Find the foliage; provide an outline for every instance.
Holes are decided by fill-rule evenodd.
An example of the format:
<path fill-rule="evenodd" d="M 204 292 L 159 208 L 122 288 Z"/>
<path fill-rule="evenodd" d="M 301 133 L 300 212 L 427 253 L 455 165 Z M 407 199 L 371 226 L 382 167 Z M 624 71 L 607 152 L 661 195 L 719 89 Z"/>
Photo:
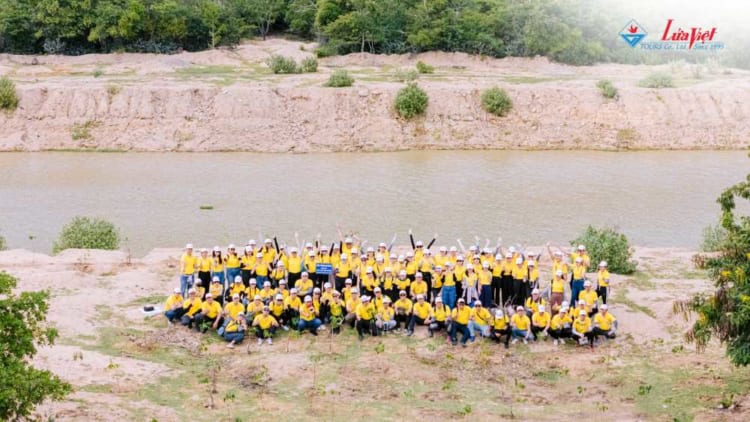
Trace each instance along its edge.
<path fill-rule="evenodd" d="M 7 244 L 6 239 L 2 236 L 0 236 L 0 251 L 3 251 L 7 249 Z"/>
<path fill-rule="evenodd" d="M 716 252 L 721 250 L 727 239 L 727 231 L 722 225 L 709 225 L 703 229 L 703 238 L 700 247 L 701 251 L 706 252 Z"/>
<path fill-rule="evenodd" d="M 269 67 L 273 73 L 278 74 L 290 74 L 297 73 L 297 64 L 293 58 L 287 57 L 280 55 L 272 55 L 266 62 Z"/>
<path fill-rule="evenodd" d="M 613 85 L 611 81 L 605 79 L 598 81 L 596 85 L 599 89 L 603 97 L 609 99 L 613 99 L 617 97 L 618 93 L 617 88 Z"/>
<path fill-rule="evenodd" d="M 638 82 L 639 87 L 652 88 L 665 88 L 674 87 L 672 76 L 666 73 L 656 73 L 652 73 L 642 80 Z"/>
<path fill-rule="evenodd" d="M 313 73 L 317 72 L 318 63 L 316 58 L 312 57 L 307 57 L 301 61 L 299 66 L 298 71 L 302 73 Z"/>
<path fill-rule="evenodd" d="M 393 75 L 393 79 L 398 82 L 412 82 L 418 79 L 419 76 L 417 71 L 413 69 L 401 69 L 399 68 L 394 71 Z"/>
<path fill-rule="evenodd" d="M 484 91 L 481 96 L 482 107 L 488 112 L 502 117 L 509 113 L 513 106 L 512 101 L 505 90 L 497 87 L 493 87 Z"/>
<path fill-rule="evenodd" d="M 47 326 L 46 319 L 50 295 L 48 291 L 12 293 L 17 284 L 16 278 L 4 272 L 0 272 L 0 420 L 14 420 L 24 418 L 30 415 L 36 405 L 47 399 L 60 400 L 71 391 L 71 386 L 47 370 L 39 370 L 30 365 L 30 361 L 36 354 L 38 345 L 52 345 L 58 334 L 55 329 Z"/>
<path fill-rule="evenodd" d="M 119 247 L 120 237 L 118 230 L 111 222 L 101 219 L 85 217 L 76 217 L 63 227 L 58 239 L 53 246 L 53 253 L 57 253 L 63 250 L 71 248 L 116 250 Z"/>
<path fill-rule="evenodd" d="M 9 110 L 15 110 L 18 104 L 19 100 L 16 92 L 15 85 L 13 81 L 6 77 L 2 77 L 0 80 L 0 109 Z"/>
<path fill-rule="evenodd" d="M 594 271 L 602 260 L 607 261 L 609 271 L 613 273 L 624 274 L 632 274 L 636 269 L 637 263 L 631 260 L 632 250 L 626 236 L 612 228 L 596 228 L 590 225 L 575 239 L 569 243 L 574 247 L 581 244 L 585 245 L 591 260 L 591 266 L 590 270 Z"/>
<path fill-rule="evenodd" d="M 328 80 L 325 84 L 326 87 L 347 87 L 351 86 L 354 82 L 354 78 L 351 77 L 347 71 L 342 69 L 334 71 L 330 76 Z"/>
<path fill-rule="evenodd" d="M 750 283 L 748 279 L 750 272 L 750 216 L 735 215 L 736 199 L 750 200 L 750 173 L 745 180 L 725 190 L 717 199 L 722 211 L 719 224 L 726 232 L 725 240 L 721 242 L 719 256 L 707 258 L 706 266 L 717 290 L 709 297 L 699 293 L 687 302 L 675 302 L 675 310 L 682 312 L 686 315 L 690 312 L 698 313 L 698 317 L 686 336 L 687 340 L 693 342 L 701 349 L 707 345 L 711 338 L 716 337 L 727 347 L 726 351 L 733 364 L 745 366 L 750 364 Z"/>
<path fill-rule="evenodd" d="M 411 83 L 397 92 L 394 105 L 397 112 L 402 118 L 410 119 L 416 116 L 424 114 L 428 105 L 428 97 L 425 91 L 416 84 L 415 83 Z"/>
<path fill-rule="evenodd" d="M 416 68 L 419 73 L 422 74 L 430 74 L 434 73 L 435 68 L 432 66 L 421 61 L 416 62 Z"/>

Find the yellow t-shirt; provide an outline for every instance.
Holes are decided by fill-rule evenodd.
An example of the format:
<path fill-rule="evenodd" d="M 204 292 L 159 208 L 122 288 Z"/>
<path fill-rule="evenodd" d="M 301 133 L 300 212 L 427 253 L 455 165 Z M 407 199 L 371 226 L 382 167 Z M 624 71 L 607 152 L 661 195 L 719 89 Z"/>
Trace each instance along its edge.
<path fill-rule="evenodd" d="M 413 304 L 413 312 L 418 318 L 425 319 L 429 317 L 431 310 L 429 303 L 424 300 L 421 304 L 418 302 Z"/>
<path fill-rule="evenodd" d="M 344 278 L 348 276 L 351 268 L 349 264 L 345 262 L 341 262 L 337 267 L 335 276 L 342 278 Z"/>
<path fill-rule="evenodd" d="M 580 317 L 577 317 L 573 323 L 573 327 L 577 332 L 581 333 L 585 333 L 589 331 L 591 327 L 591 321 L 589 317 L 585 317 L 583 321 L 581 321 Z"/>
<path fill-rule="evenodd" d="M 244 255 L 239 259 L 240 267 L 244 270 L 253 270 L 253 268 L 257 265 L 256 262 L 256 258 L 252 255 Z"/>
<path fill-rule="evenodd" d="M 302 265 L 302 259 L 298 256 L 290 256 L 287 261 L 286 266 L 286 267 L 290 273 L 295 273 L 293 274 L 301 273 Z"/>
<path fill-rule="evenodd" d="M 415 283 L 411 283 L 410 287 L 411 291 L 411 294 L 415 296 L 419 294 L 426 294 L 427 292 L 427 286 L 426 282 L 422 281 L 421 282 L 417 281 L 413 282 Z"/>
<path fill-rule="evenodd" d="M 503 316 L 502 318 L 495 318 L 494 321 L 493 326 L 495 330 L 502 330 L 506 329 L 508 325 L 508 321 L 507 316 Z"/>
<path fill-rule="evenodd" d="M 476 307 L 472 309 L 472 315 L 476 324 L 483 325 L 489 325 L 492 317 L 488 309 L 483 307 L 478 309 Z"/>
<path fill-rule="evenodd" d="M 391 307 L 387 307 L 389 308 L 384 308 L 380 311 L 378 315 L 381 320 L 386 321 L 390 321 L 394 319 L 395 317 L 395 310 Z"/>
<path fill-rule="evenodd" d="M 243 293 L 245 290 L 244 285 L 241 283 L 233 283 L 233 284 L 230 290 L 230 295 L 239 294 Z"/>
<path fill-rule="evenodd" d="M 443 274 L 433 273 L 431 283 L 432 281 L 432 287 L 435 289 L 440 289 L 443 285 Z"/>
<path fill-rule="evenodd" d="M 436 305 L 433 309 L 432 313 L 432 317 L 436 320 L 434 321 L 444 322 L 447 318 L 451 311 L 449 307 L 446 305 Z"/>
<path fill-rule="evenodd" d="M 555 277 L 552 281 L 551 286 L 551 292 L 554 293 L 564 293 L 565 283 L 565 282 L 562 278 L 558 278 L 556 275 Z"/>
<path fill-rule="evenodd" d="M 229 254 L 226 258 L 225 262 L 226 268 L 236 268 L 240 267 L 240 260 L 238 256 L 233 254 Z"/>
<path fill-rule="evenodd" d="M 274 300 L 269 304 L 269 308 L 272 315 L 277 318 L 281 317 L 285 309 L 285 304 L 284 306 L 283 301 L 280 303 Z"/>
<path fill-rule="evenodd" d="M 535 312 L 532 316 L 532 322 L 534 326 L 541 327 L 545 327 L 550 323 L 550 319 L 551 319 L 550 315 L 548 312 L 544 312 L 543 314 L 539 312 Z"/>
<path fill-rule="evenodd" d="M 183 308 L 187 310 L 186 315 L 193 316 L 197 313 L 202 309 L 202 303 L 201 298 L 197 297 L 192 300 L 188 299 L 183 302 Z"/>
<path fill-rule="evenodd" d="M 570 316 L 566 314 L 560 317 L 560 314 L 556 314 L 551 320 L 550 325 L 550 329 L 555 330 L 562 329 L 567 323 L 568 325 L 572 324 L 572 320 Z"/>
<path fill-rule="evenodd" d="M 199 271 L 204 272 L 209 272 L 211 271 L 211 267 L 213 263 L 213 259 L 211 257 L 207 256 L 208 257 L 198 257 L 197 261 L 197 265 L 199 269 Z"/>
<path fill-rule="evenodd" d="M 455 274 L 452 272 L 445 272 L 443 275 L 443 287 L 455 287 L 456 285 L 455 279 Z"/>
<path fill-rule="evenodd" d="M 223 287 L 221 283 L 211 283 L 209 290 L 213 297 L 221 297 L 223 292 Z"/>
<path fill-rule="evenodd" d="M 464 305 L 462 309 L 458 307 L 452 310 L 452 317 L 453 321 L 459 324 L 466 325 L 468 324 L 470 318 L 472 313 L 472 309 L 468 306 Z"/>
<path fill-rule="evenodd" d="M 241 326 L 241 323 L 235 320 L 231 320 L 226 326 L 225 328 L 225 332 L 238 332 Z"/>
<path fill-rule="evenodd" d="M 291 295 L 286 298 L 285 297 L 284 303 L 285 307 L 289 309 L 296 309 L 298 310 L 302 304 L 302 303 L 299 297 Z"/>
<path fill-rule="evenodd" d="M 400 290 L 409 291 L 410 281 L 408 278 L 406 278 L 402 280 L 397 278 L 395 281 L 396 288 L 400 291 Z"/>
<path fill-rule="evenodd" d="M 222 310 L 220 305 L 217 301 L 213 301 L 210 303 L 207 301 L 202 303 L 202 313 L 208 317 L 212 319 L 218 317 Z"/>
<path fill-rule="evenodd" d="M 511 318 L 511 322 L 515 327 L 516 329 L 521 330 L 529 330 L 531 322 L 529 318 L 524 314 L 514 314 Z"/>
<path fill-rule="evenodd" d="M 367 320 L 374 319 L 376 312 L 375 308 L 372 303 L 360 303 L 357 307 L 355 312 L 360 319 Z"/>
<path fill-rule="evenodd" d="M 244 313 L 245 307 L 241 302 L 230 302 L 225 305 L 225 312 L 229 315 L 231 319 L 236 319 L 238 314 L 243 311 Z"/>
<path fill-rule="evenodd" d="M 592 289 L 588 291 L 584 290 L 580 292 L 578 300 L 583 301 L 586 305 L 586 309 L 589 313 L 598 300 L 598 296 L 597 292 Z"/>
<path fill-rule="evenodd" d="M 276 320 L 273 315 L 267 314 L 262 314 L 262 313 L 254 317 L 253 324 L 254 326 L 258 326 L 260 329 L 265 330 L 270 329 L 273 325 L 278 324 Z"/>
<path fill-rule="evenodd" d="M 308 305 L 303 303 L 299 307 L 300 319 L 304 320 L 305 321 L 311 321 L 315 319 L 316 315 L 314 311 L 314 304 L 312 309 Z"/>
<path fill-rule="evenodd" d="M 609 285 L 609 281 L 610 275 L 609 271 L 605 269 L 598 272 L 597 277 L 598 285 L 601 287 L 608 287 Z"/>
<path fill-rule="evenodd" d="M 268 263 L 262 260 L 258 261 L 257 259 L 255 262 L 254 268 L 253 268 L 257 276 L 268 276 L 269 272 L 268 265 Z"/>
<path fill-rule="evenodd" d="M 171 310 L 178 307 L 183 305 L 182 304 L 184 299 L 183 299 L 182 295 L 178 294 L 173 294 L 168 297 L 165 303 L 164 308 L 166 310 Z"/>
<path fill-rule="evenodd" d="M 517 280 L 521 280 L 525 279 L 526 272 L 523 266 L 521 265 L 514 265 L 512 268 L 512 275 L 513 279 Z"/>
<path fill-rule="evenodd" d="M 567 263 L 561 260 L 553 260 L 552 267 L 552 274 L 557 274 L 555 273 L 559 270 L 563 272 L 563 276 L 567 275 L 569 271 L 569 268 Z"/>
<path fill-rule="evenodd" d="M 573 279 L 575 280 L 579 280 L 584 278 L 586 271 L 586 267 L 583 265 L 574 265 L 573 268 Z"/>
<path fill-rule="evenodd" d="M 612 314 L 608 312 L 605 316 L 600 312 L 594 316 L 594 323 L 602 330 L 607 331 L 611 329 L 612 325 L 616 320 L 616 319 Z"/>
<path fill-rule="evenodd" d="M 193 255 L 189 255 L 186 253 L 184 253 L 181 258 L 181 263 L 184 264 L 184 269 L 182 273 L 184 275 L 192 275 L 195 271 L 196 264 L 198 259 Z"/>
<path fill-rule="evenodd" d="M 298 290 L 298 294 L 301 295 L 309 294 L 309 290 L 313 289 L 313 281 L 310 279 L 305 280 L 304 278 L 300 278 L 295 282 L 295 286 Z"/>
<path fill-rule="evenodd" d="M 333 316 L 340 316 L 343 314 L 343 310 L 345 305 L 345 303 L 341 301 L 336 301 L 334 300 L 329 303 L 330 310 L 330 314 Z"/>
<path fill-rule="evenodd" d="M 410 299 L 406 298 L 400 298 L 395 302 L 393 306 L 396 310 L 400 310 L 407 314 L 411 313 L 413 305 L 412 301 Z"/>
<path fill-rule="evenodd" d="M 215 257 L 211 258 L 211 271 L 214 272 L 223 272 L 225 263 L 225 261 L 219 262 L 219 258 L 218 257 Z"/>
<path fill-rule="evenodd" d="M 261 299 L 265 301 L 266 300 L 273 299 L 274 296 L 275 298 L 276 292 L 274 289 L 268 288 L 270 289 L 266 289 L 265 287 L 258 292 L 258 293 L 261 297 Z"/>
<path fill-rule="evenodd" d="M 541 305 L 546 306 L 546 300 L 542 298 L 539 299 L 539 302 L 534 301 L 532 297 L 530 297 L 526 299 L 525 305 L 526 309 L 531 310 L 532 314 L 538 312 L 538 306 Z"/>

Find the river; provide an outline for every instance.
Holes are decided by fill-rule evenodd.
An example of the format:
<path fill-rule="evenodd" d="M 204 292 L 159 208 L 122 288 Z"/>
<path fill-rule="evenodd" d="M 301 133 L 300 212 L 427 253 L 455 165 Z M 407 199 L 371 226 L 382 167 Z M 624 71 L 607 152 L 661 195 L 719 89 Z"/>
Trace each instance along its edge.
<path fill-rule="evenodd" d="M 76 214 L 108 218 L 118 226 L 126 239 L 122 244 L 138 256 L 155 247 L 174 247 L 191 241 L 198 246 L 226 245 L 275 234 L 289 243 L 295 230 L 308 241 L 319 231 L 325 240 L 334 238 L 336 223 L 355 230 L 371 243 L 390 239 L 394 232 L 399 234 L 398 243 L 408 242 L 407 229 L 413 228 L 417 237 L 427 241 L 433 233 L 439 233 L 438 245 L 452 245 L 458 236 L 467 243 L 475 234 L 495 240 L 501 234 L 505 243 L 541 244 L 549 240 L 563 245 L 588 224 L 616 226 L 626 234 L 634 245 L 698 247 L 703 227 L 715 221 L 719 211 L 715 199 L 724 188 L 743 179 L 750 168 L 747 152 L 630 152 L 422 151 L 394 153 L 281 155 L 242 153 L 0 153 L 0 233 L 11 246 L 48 252 L 62 225 Z M 213 210 L 200 210 L 201 205 L 213 206 Z"/>

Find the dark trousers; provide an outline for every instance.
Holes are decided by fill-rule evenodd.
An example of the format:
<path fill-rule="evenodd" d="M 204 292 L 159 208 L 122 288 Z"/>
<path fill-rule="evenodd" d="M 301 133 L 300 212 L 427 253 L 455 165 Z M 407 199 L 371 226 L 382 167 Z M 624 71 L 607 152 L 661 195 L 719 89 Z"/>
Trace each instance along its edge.
<path fill-rule="evenodd" d="M 259 327 L 255 327 L 255 334 L 257 338 L 262 339 L 268 338 L 272 338 L 275 333 L 276 329 L 276 328 L 272 326 L 268 330 L 264 330 Z"/>
<path fill-rule="evenodd" d="M 366 320 L 362 319 L 357 320 L 355 325 L 358 333 L 361 337 L 366 332 L 373 336 L 377 336 L 377 329 L 373 320 L 371 319 Z"/>
<path fill-rule="evenodd" d="M 611 330 L 604 331 L 597 327 L 594 327 L 592 331 L 594 340 L 595 339 L 599 337 L 597 336 L 604 336 L 610 339 L 614 339 L 616 337 L 615 333 L 612 333 Z"/>
<path fill-rule="evenodd" d="M 597 290 L 597 294 L 601 297 L 602 301 L 603 304 L 607 304 L 608 288 L 609 287 L 600 286 Z"/>
<path fill-rule="evenodd" d="M 492 285 L 480 285 L 479 288 L 480 289 L 479 296 L 480 301 L 485 308 L 490 309 L 492 306 L 493 298 Z"/>
<path fill-rule="evenodd" d="M 508 349 L 511 336 L 511 329 L 506 327 L 505 329 L 499 330 L 493 328 L 491 338 L 498 343 L 502 342 L 501 341 L 501 337 L 505 335 L 505 339 L 503 342 L 506 348 Z"/>
<path fill-rule="evenodd" d="M 526 283 L 522 280 L 518 279 L 513 279 L 512 283 L 513 293 L 512 292 L 513 298 L 513 304 L 516 306 L 523 306 L 527 295 L 526 287 Z"/>
<path fill-rule="evenodd" d="M 503 275 L 505 276 L 501 276 L 501 287 L 502 307 L 512 303 L 513 293 L 513 280 L 512 276 L 508 275 Z"/>
<path fill-rule="evenodd" d="M 560 328 L 558 329 L 550 329 L 548 332 L 553 339 L 558 339 L 570 338 L 572 334 L 571 329 L 572 328 Z"/>
<path fill-rule="evenodd" d="M 492 279 L 491 284 L 492 300 L 494 304 L 500 306 L 502 305 L 501 286 L 502 281 L 501 277 L 493 276 Z"/>
<path fill-rule="evenodd" d="M 194 321 L 196 330 L 200 331 L 204 334 L 216 320 L 216 318 L 210 318 L 201 312 L 195 315 Z M 205 324 L 205 328 L 201 326 Z"/>
<path fill-rule="evenodd" d="M 461 343 L 466 344 L 470 336 L 470 333 L 467 325 L 463 324 L 460 324 L 455 321 L 453 321 L 451 325 L 450 335 L 451 337 L 451 342 L 455 345 L 457 342 L 457 334 L 459 331 L 462 335 Z"/>
<path fill-rule="evenodd" d="M 589 343 L 592 349 L 594 346 L 594 334 L 593 330 L 584 334 L 583 336 L 588 339 Z M 572 333 L 574 334 L 571 334 L 571 337 L 577 341 L 581 339 L 583 337 L 580 335 L 576 334 Z"/>
<path fill-rule="evenodd" d="M 425 300 L 430 303 L 432 291 L 432 284 L 431 275 L 433 275 L 429 272 L 425 272 L 427 273 L 423 273 L 423 279 L 427 285 L 427 290 L 425 296 Z"/>
<path fill-rule="evenodd" d="M 253 271 L 249 270 L 242 269 L 241 271 L 241 275 L 243 284 L 246 289 L 249 285 L 249 280 L 254 277 L 252 277 L 253 275 Z M 262 287 L 260 286 L 259 286 L 257 287 Z"/>
<path fill-rule="evenodd" d="M 396 329 L 400 329 L 403 324 L 404 329 L 405 328 L 406 328 L 409 321 L 410 316 L 406 314 L 401 314 L 397 313 L 395 316 L 396 323 Z"/>
<path fill-rule="evenodd" d="M 202 272 L 204 271 L 199 271 L 198 273 L 198 277 L 201 281 L 201 285 L 206 288 L 206 291 L 208 291 L 208 288 L 211 282 L 211 275 L 210 271 Z"/>
<path fill-rule="evenodd" d="M 340 291 L 342 291 L 345 285 L 345 281 L 347 277 L 337 277 L 339 276 L 335 277 L 335 290 Z"/>
<path fill-rule="evenodd" d="M 408 327 L 408 331 L 413 332 L 414 330 L 415 324 L 424 325 L 425 321 L 425 319 L 417 317 L 417 316 L 413 314 L 409 322 Z"/>
<path fill-rule="evenodd" d="M 431 336 L 435 331 L 439 331 L 446 328 L 446 322 L 444 321 L 434 321 L 430 323 L 428 330 Z"/>
<path fill-rule="evenodd" d="M 288 286 L 294 286 L 295 282 L 301 278 L 301 273 L 295 273 L 289 272 L 288 275 L 287 279 L 288 278 L 287 282 Z M 313 279 L 314 279 L 314 274 L 309 277 Z"/>
<path fill-rule="evenodd" d="M 542 332 L 544 329 L 544 327 L 542 327 L 536 326 L 532 324 L 531 330 L 533 337 L 534 340 L 537 340 L 537 333 Z"/>

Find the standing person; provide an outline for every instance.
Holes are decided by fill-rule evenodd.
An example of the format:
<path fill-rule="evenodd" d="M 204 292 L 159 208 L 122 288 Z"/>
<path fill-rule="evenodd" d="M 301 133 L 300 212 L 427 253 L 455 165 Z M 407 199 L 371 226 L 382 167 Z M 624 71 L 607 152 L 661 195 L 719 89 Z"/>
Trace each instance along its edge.
<path fill-rule="evenodd" d="M 607 261 L 601 261 L 598 266 L 597 281 L 597 292 L 599 297 L 601 297 L 603 304 L 607 304 L 607 300 L 609 293 L 610 278 L 610 274 L 607 268 L 608 266 Z"/>
<path fill-rule="evenodd" d="M 432 303 L 436 302 L 437 298 L 440 298 L 442 304 L 442 296 L 441 291 L 442 291 L 444 275 L 442 266 L 437 264 L 434 268 L 432 275 L 432 282 L 431 291 Z"/>
<path fill-rule="evenodd" d="M 579 302 L 583 302 L 585 304 L 585 308 L 591 318 L 598 310 L 598 295 L 596 291 L 592 287 L 592 283 L 587 280 L 584 283 L 584 290 L 579 293 Z"/>
<path fill-rule="evenodd" d="M 490 270 L 490 262 L 485 262 L 481 264 L 482 268 L 478 275 L 479 300 L 480 300 L 485 308 L 490 309 L 493 303 L 492 280 L 492 274 Z"/>
<path fill-rule="evenodd" d="M 316 268 L 318 264 L 325 265 L 333 265 L 332 257 L 329 252 L 329 247 L 325 245 L 322 245 L 319 250 L 319 253 L 315 260 Z M 326 281 L 327 283 L 332 275 L 332 273 L 327 273 L 316 270 L 315 286 L 318 287 L 322 286 Z M 338 286 L 335 286 L 336 290 L 339 290 Z"/>
<path fill-rule="evenodd" d="M 464 280 L 466 273 L 465 259 L 462 255 L 458 255 L 453 270 L 454 277 L 456 284 L 456 293 L 459 298 L 466 296 L 464 292 L 465 280 Z"/>
<path fill-rule="evenodd" d="M 234 244 L 230 244 L 228 247 L 228 251 L 227 256 L 225 261 L 226 273 L 226 281 L 225 290 L 227 290 L 232 286 L 228 285 L 233 282 L 237 276 L 241 276 L 241 272 L 240 267 L 241 266 L 240 259 L 238 255 Z"/>
<path fill-rule="evenodd" d="M 240 265 L 241 275 L 242 281 L 244 286 L 247 287 L 249 282 L 250 278 L 253 278 L 254 270 L 256 263 L 256 259 L 253 253 L 252 247 L 248 245 L 249 246 L 245 246 L 244 254 L 240 259 Z"/>
<path fill-rule="evenodd" d="M 213 265 L 213 258 L 208 256 L 208 251 L 205 247 L 200 250 L 200 255 L 197 259 L 196 264 L 198 271 L 198 278 L 201 282 L 202 286 L 208 287 L 211 281 L 211 269 Z"/>
<path fill-rule="evenodd" d="M 593 350 L 594 346 L 592 327 L 591 321 L 585 310 L 580 310 L 578 316 L 572 324 L 572 332 L 571 337 L 578 342 L 579 345 L 583 345 L 590 344 L 591 349 Z"/>
<path fill-rule="evenodd" d="M 423 276 L 421 272 L 416 272 L 414 281 L 410 284 L 410 297 L 415 301 L 420 294 L 426 298 L 429 292 L 427 283 L 423 280 Z"/>
<path fill-rule="evenodd" d="M 392 271 L 390 267 L 384 267 L 383 273 L 380 277 L 380 284 L 385 295 L 391 299 L 391 302 L 394 302 L 398 297 L 398 292 L 395 287 L 395 280 L 392 274 Z"/>
<path fill-rule="evenodd" d="M 443 274 L 443 278 L 442 297 L 443 303 L 452 309 L 456 306 L 457 293 L 456 290 L 456 283 L 455 274 L 453 270 L 453 263 L 447 259 L 445 263 L 446 268 Z"/>
<path fill-rule="evenodd" d="M 334 270 L 335 274 L 335 289 L 339 291 L 343 289 L 345 280 L 352 277 L 351 267 L 348 259 L 348 255 L 341 252 L 339 264 L 335 266 Z"/>
<path fill-rule="evenodd" d="M 299 315 L 298 330 L 302 332 L 308 329 L 312 335 L 317 336 L 318 329 L 322 324 L 314 307 L 312 297 L 308 295 L 304 299 L 304 303 L 299 308 Z"/>
<path fill-rule="evenodd" d="M 528 340 L 531 335 L 530 329 L 531 327 L 531 322 L 529 318 L 526 314 L 523 306 L 517 306 L 515 314 L 511 318 L 511 333 L 513 338 L 512 343 L 515 345 L 520 337 L 522 339 L 524 344 L 528 344 Z"/>
<path fill-rule="evenodd" d="M 278 321 L 270 313 L 270 309 L 268 305 L 263 306 L 261 314 L 254 317 L 252 324 L 255 329 L 255 333 L 258 340 L 258 345 L 262 344 L 264 337 L 266 340 L 267 344 L 272 345 L 272 338 L 279 325 Z"/>
<path fill-rule="evenodd" d="M 194 276 L 196 269 L 197 260 L 193 253 L 193 245 L 189 242 L 185 247 L 184 252 L 180 259 L 180 286 L 182 297 L 187 297 L 188 290 L 193 287 L 194 281 Z"/>
<path fill-rule="evenodd" d="M 424 281 L 427 285 L 427 289 L 426 300 L 429 302 L 435 298 L 432 294 L 433 289 L 432 286 L 432 282 L 434 267 L 434 261 L 432 255 L 431 249 L 425 249 L 422 256 L 420 258 L 418 271 L 422 273 Z"/>
<path fill-rule="evenodd" d="M 239 312 L 236 316 L 230 320 L 224 328 L 222 336 L 228 343 L 227 348 L 233 349 L 236 344 L 240 344 L 244 339 L 247 328 L 246 320 L 243 312 Z"/>
<path fill-rule="evenodd" d="M 308 274 L 305 272 L 303 272 L 300 279 L 296 281 L 295 286 L 297 294 L 300 298 L 304 298 L 305 296 L 312 295 L 314 288 L 315 288 L 313 282 L 309 278 Z"/>
<path fill-rule="evenodd" d="M 358 290 L 356 287 L 350 290 L 350 299 L 345 299 L 345 304 L 346 312 L 344 318 L 344 323 L 349 324 L 351 328 L 354 328 L 356 324 L 356 311 L 357 307 L 361 302 L 359 297 Z"/>
<path fill-rule="evenodd" d="M 534 260 L 526 260 L 526 271 L 527 269 L 526 279 L 528 280 L 527 285 L 527 296 L 532 291 L 539 288 L 539 276 L 540 278 L 539 270 Z"/>
<path fill-rule="evenodd" d="M 457 334 L 459 331 L 462 335 L 461 344 L 464 348 L 470 336 L 470 332 L 468 326 L 471 315 L 471 308 L 465 305 L 465 300 L 461 298 L 458 300 L 456 309 L 452 309 L 451 320 L 451 328 L 450 332 L 451 342 L 453 346 L 457 345 Z"/>
<path fill-rule="evenodd" d="M 266 256 L 262 252 L 255 253 L 255 260 L 251 269 L 252 273 L 252 277 L 256 279 L 256 282 L 261 285 L 269 279 L 269 274 L 271 271 L 271 263 L 264 257 L 270 256 L 271 252 L 269 251 Z M 244 281 L 244 271 L 243 273 L 243 283 Z"/>
<path fill-rule="evenodd" d="M 465 268 L 465 273 L 463 279 L 463 291 L 465 302 L 470 306 L 474 306 L 475 302 L 479 301 L 478 288 L 478 277 L 475 271 L 473 264 L 467 264 Z"/>
<path fill-rule="evenodd" d="M 317 282 L 316 254 L 313 250 L 309 250 L 306 252 L 306 256 L 303 262 L 302 272 L 308 272 L 309 278 L 316 282 Z M 291 286 L 295 285 L 289 281 L 289 285 Z M 301 278 L 301 272 L 300 275 Z"/>
<path fill-rule="evenodd" d="M 505 336 L 504 347 L 508 349 L 511 335 L 511 330 L 507 316 L 505 316 L 501 308 L 497 308 L 494 315 L 492 335 L 491 338 L 499 344 L 502 336 Z"/>
<path fill-rule="evenodd" d="M 513 269 L 514 265 L 512 260 L 514 255 L 510 252 L 507 252 L 504 257 L 501 268 L 501 293 L 502 301 L 499 306 L 504 307 L 513 304 L 514 295 L 513 294 Z"/>
<path fill-rule="evenodd" d="M 223 306 L 224 302 L 224 289 L 223 285 L 220 280 L 219 276 L 213 276 L 211 285 L 209 287 L 208 292 L 211 293 L 214 298 Z"/>
<path fill-rule="evenodd" d="M 494 261 L 491 265 L 492 277 L 491 285 L 492 297 L 493 305 L 500 308 L 504 307 L 501 295 L 502 276 L 503 264 L 503 258 L 501 254 L 495 254 Z"/>
<path fill-rule="evenodd" d="M 512 268 L 512 273 L 513 281 L 512 285 L 513 289 L 513 304 L 516 306 L 523 306 L 525 302 L 527 294 L 526 281 L 526 271 L 523 265 L 523 258 L 519 256 L 516 259 L 515 264 Z"/>
<path fill-rule="evenodd" d="M 289 255 L 287 259 L 286 267 L 287 271 L 287 282 L 293 285 L 296 280 L 300 278 L 303 270 L 304 264 L 302 257 L 299 254 L 298 247 L 291 247 L 289 250 Z"/>
<path fill-rule="evenodd" d="M 564 299 L 565 285 L 564 275 L 562 270 L 558 269 L 555 273 L 550 285 L 550 305 L 553 311 L 554 312 L 559 309 Z"/>
<path fill-rule="evenodd" d="M 574 306 L 576 305 L 580 293 L 584 288 L 584 281 L 586 270 L 583 259 L 582 257 L 578 256 L 575 260 L 573 267 L 571 287 L 571 296 L 570 303 Z"/>
<path fill-rule="evenodd" d="M 225 281 L 226 277 L 225 270 L 225 261 L 219 246 L 215 246 L 212 251 L 211 260 L 211 280 L 213 281 L 214 278 L 218 278 L 222 288 L 226 288 Z M 214 295 L 215 299 L 218 299 L 218 296 Z"/>
<path fill-rule="evenodd" d="M 572 334 L 572 319 L 568 314 L 568 309 L 564 307 L 561 307 L 555 316 L 551 319 L 550 323 L 549 334 L 554 340 L 554 345 L 557 347 L 558 343 L 565 344 L 565 338 L 569 338 Z"/>
<path fill-rule="evenodd" d="M 363 340 L 365 331 L 373 336 L 377 336 L 375 320 L 376 311 L 374 305 L 370 301 L 370 296 L 364 295 L 361 302 L 357 306 L 355 313 L 356 317 L 356 321 L 355 325 L 358 333 L 359 341 Z"/>
<path fill-rule="evenodd" d="M 279 286 L 280 281 L 287 279 L 287 271 L 284 264 L 283 260 L 279 260 L 276 262 L 276 266 L 269 275 L 270 280 L 273 287 L 276 288 Z"/>

